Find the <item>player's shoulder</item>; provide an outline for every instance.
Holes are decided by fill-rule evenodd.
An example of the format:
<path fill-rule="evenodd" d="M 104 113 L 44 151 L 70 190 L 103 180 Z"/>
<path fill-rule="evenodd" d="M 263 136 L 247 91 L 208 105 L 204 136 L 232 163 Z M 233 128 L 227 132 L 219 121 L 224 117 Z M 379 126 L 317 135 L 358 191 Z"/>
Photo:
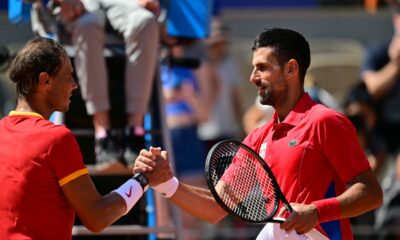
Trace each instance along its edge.
<path fill-rule="evenodd" d="M 346 117 L 343 114 L 336 110 L 329 108 L 322 104 L 315 104 L 314 106 L 310 108 L 307 119 L 312 122 L 316 124 L 330 122 L 332 123 L 346 121 Z"/>
<path fill-rule="evenodd" d="M 61 124 L 56 124 L 46 121 L 48 122 L 44 122 L 42 126 L 44 132 L 46 132 L 49 137 L 57 138 L 72 137 L 73 137 L 73 135 L 70 129 L 68 129 L 65 125 Z"/>

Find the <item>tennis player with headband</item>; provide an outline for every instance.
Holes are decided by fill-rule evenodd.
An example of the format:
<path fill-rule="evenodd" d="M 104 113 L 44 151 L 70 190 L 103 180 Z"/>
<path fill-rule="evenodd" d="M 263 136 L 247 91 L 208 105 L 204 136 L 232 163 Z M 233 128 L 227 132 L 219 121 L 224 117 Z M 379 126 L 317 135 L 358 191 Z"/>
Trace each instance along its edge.
<path fill-rule="evenodd" d="M 258 239 L 287 239 L 304 239 L 303 234 L 315 228 L 330 239 L 353 240 L 349 218 L 364 213 L 380 206 L 384 197 L 379 183 L 371 170 L 367 159 L 358 143 L 355 129 L 347 118 L 335 111 L 313 101 L 304 90 L 304 79 L 310 63 L 310 50 L 308 42 L 302 35 L 292 30 L 275 28 L 263 31 L 255 40 L 253 48 L 253 70 L 249 79 L 257 88 L 261 104 L 274 106 L 276 112 L 270 121 L 253 131 L 242 142 L 255 150 L 266 162 L 272 170 L 282 191 L 294 210 L 290 215 L 283 206 L 277 215 L 287 219 L 277 227 L 281 231 L 266 226 L 260 233 Z M 170 201 L 194 216 L 215 224 L 228 214 L 215 201 L 209 191 L 180 183 L 172 175 L 165 177 L 171 170 L 162 168 L 167 164 L 152 162 L 148 157 L 136 161 L 134 172 L 143 172 L 151 170 L 155 172 L 164 172 L 163 177 L 171 179 L 161 185 L 170 185 L 159 192 L 169 188 L 168 195 Z"/>
<path fill-rule="evenodd" d="M 64 112 L 68 110 L 72 93 L 78 86 L 73 75 L 73 70 L 70 60 L 62 46 L 54 40 L 38 37 L 31 40 L 20 50 L 10 66 L 9 70 L 11 80 L 16 83 L 17 96 L 18 96 L 16 109 L 0 121 L 0 181 L 2 185 L 0 193 L 0 239 L 11 239 L 72 240 L 72 228 L 76 212 L 83 223 L 89 230 L 97 232 L 111 224 L 119 218 L 129 212 L 142 195 L 147 184 L 151 185 L 163 182 L 169 179 L 161 176 L 149 177 L 149 183 L 143 182 L 143 178 L 133 178 L 122 184 L 119 188 L 104 196 L 100 195 L 94 185 L 83 162 L 82 155 L 78 145 L 70 130 L 62 125 L 56 125 L 48 121 L 54 111 Z M 138 158 L 147 158 L 144 153 Z M 159 161 L 160 167 L 164 163 Z M 149 158 L 155 157 L 148 154 Z"/>

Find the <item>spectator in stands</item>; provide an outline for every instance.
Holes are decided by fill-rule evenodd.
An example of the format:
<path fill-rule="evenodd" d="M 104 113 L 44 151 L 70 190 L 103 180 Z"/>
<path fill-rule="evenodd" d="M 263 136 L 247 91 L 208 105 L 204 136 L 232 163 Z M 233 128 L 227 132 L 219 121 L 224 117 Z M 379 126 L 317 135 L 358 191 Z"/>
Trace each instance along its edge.
<path fill-rule="evenodd" d="M 389 160 L 394 159 L 394 165 L 392 161 L 388 162 L 389 167 L 385 174 L 384 184 L 385 196 L 385 200 L 382 207 L 378 210 L 375 225 L 375 229 L 379 235 L 379 239 L 389 239 L 394 236 L 398 237 L 398 233 L 393 226 L 397 226 L 400 219 L 400 203 L 399 199 L 400 189 L 400 138 L 398 137 L 400 130 L 400 29 L 400 2 L 396 0 L 386 0 L 392 11 L 392 21 L 394 33 L 386 39 L 372 44 L 367 47 L 361 67 L 361 77 L 366 86 L 367 91 L 371 95 L 377 115 L 376 132 L 380 134 L 386 146 Z"/>
<path fill-rule="evenodd" d="M 170 52 L 169 61 L 164 62 L 161 68 L 161 76 L 164 99 L 165 99 L 166 122 L 171 138 L 175 168 L 177 175 L 194 185 L 205 187 L 206 185 L 204 178 L 204 163 L 205 156 L 203 143 L 199 138 L 197 132 L 198 126 L 206 117 L 206 107 L 203 103 L 204 96 L 199 85 L 198 79 L 194 68 L 188 64 L 183 56 L 185 48 L 181 44 L 170 46 Z M 187 231 L 201 228 L 202 222 L 190 216 L 186 213 L 182 213 L 182 225 L 186 231 L 184 231 L 184 239 L 190 240 L 197 239 Z"/>
<path fill-rule="evenodd" d="M 165 100 L 166 124 L 171 135 L 175 163 L 175 167 L 178 175 L 191 178 L 199 178 L 195 176 L 202 175 L 204 166 L 204 148 L 197 134 L 197 128 L 199 123 L 205 120 L 205 107 L 202 103 L 201 99 L 203 98 L 198 81 L 194 72 L 194 69 L 174 61 L 169 62 L 165 61 L 161 67 L 161 77 L 163 89 L 163 95 Z M 184 50 L 182 45 L 171 46 L 170 54 L 172 59 L 181 59 Z"/>
<path fill-rule="evenodd" d="M 399 153 L 400 147 L 400 138 L 397 136 L 400 131 L 400 46 L 400 2 L 393 0 L 387 0 L 393 11 L 392 17 L 394 29 L 394 34 L 390 39 L 371 45 L 367 50 L 361 68 L 361 76 L 366 86 L 367 91 L 371 96 L 376 107 L 377 115 L 377 132 L 381 133 L 390 154 L 397 158 L 398 169 L 400 169 L 400 157 Z M 400 178 L 400 170 L 396 177 Z"/>
<path fill-rule="evenodd" d="M 241 76 L 238 69 L 229 53 L 229 28 L 219 20 L 214 19 L 211 26 L 211 32 L 210 37 L 206 39 L 209 55 L 209 60 L 215 73 L 217 85 L 213 84 L 217 91 L 215 100 L 207 120 L 200 124 L 198 133 L 200 138 L 204 141 L 206 148 L 206 152 L 216 143 L 225 139 L 242 139 L 243 132 L 240 119 L 243 113 L 242 106 L 242 99 L 240 91 L 241 83 L 245 81 Z"/>
<path fill-rule="evenodd" d="M 387 157 L 386 145 L 376 131 L 376 113 L 372 98 L 367 91 L 364 82 L 360 82 L 350 89 L 344 101 L 344 113 L 350 120 L 356 128 L 359 142 L 362 148 L 364 148 L 366 154 L 371 165 L 372 170 L 379 175 L 383 164 Z"/>
<path fill-rule="evenodd" d="M 54 111 L 64 112 L 68 110 L 72 93 L 79 87 L 74 77 L 71 61 L 62 46 L 57 42 L 49 38 L 36 37 L 28 42 L 19 52 L 11 64 L 9 70 L 11 80 L 16 84 L 17 102 L 16 109 L 0 121 L 0 181 L 2 185 L 0 193 L 0 239 L 35 239 L 48 240 L 61 239 L 65 240 L 72 239 L 72 228 L 76 212 L 84 225 L 91 231 L 98 232 L 129 212 L 142 195 L 147 184 L 136 177 L 130 179 L 118 188 L 106 195 L 101 196 L 95 187 L 84 164 L 79 147 L 70 130 L 62 125 L 55 125 L 48 120 Z M 160 175 L 160 180 L 155 182 L 149 181 L 149 185 L 160 183 L 167 179 Z M 155 160 L 142 154 L 139 158 L 149 161 Z M 159 153 L 158 149 L 152 149 L 153 153 Z M 159 164 L 164 165 L 162 160 Z"/>
<path fill-rule="evenodd" d="M 144 114 L 147 110 L 156 68 L 159 39 L 158 24 L 155 17 L 159 14 L 160 9 L 158 0 L 94 0 L 90 1 L 78 0 L 66 0 L 62 1 L 50 1 L 50 9 L 54 14 L 59 13 L 56 17 L 57 23 L 56 33 L 59 40 L 64 43 L 68 43 L 61 33 L 66 33 L 75 49 L 75 67 L 88 114 L 93 116 L 93 123 L 95 134 L 95 143 L 98 171 L 113 171 L 122 170 L 126 165 L 131 166 L 140 149 L 144 147 L 144 137 L 143 120 Z M 107 72 L 103 51 L 106 40 L 105 28 L 109 25 L 115 33 L 121 34 L 125 45 L 126 62 L 125 73 L 125 97 L 126 101 L 127 125 L 124 131 L 124 143 L 119 142 L 117 131 L 111 126 L 109 113 L 111 108 L 109 98 Z M 45 20 L 44 10 L 41 0 L 36 0 L 34 6 L 39 20 Z M 45 32 L 52 29 L 51 24 L 44 23 L 41 29 Z"/>
<path fill-rule="evenodd" d="M 243 116 L 242 120 L 245 133 L 247 134 L 249 133 L 256 128 L 259 127 L 271 119 L 275 111 L 273 107 L 269 105 L 262 105 L 258 96 L 257 96 L 253 104 L 248 108 L 246 110 Z"/>
<path fill-rule="evenodd" d="M 13 94 L 12 87 L 10 81 L 8 81 L 5 71 L 11 57 L 10 55 L 11 55 L 7 47 L 5 46 L 0 46 L 0 118 L 7 115 L 11 110 L 15 108 L 15 94 Z"/>
<path fill-rule="evenodd" d="M 377 133 L 375 128 L 376 122 L 376 114 L 374 105 L 371 97 L 367 91 L 364 82 L 360 82 L 350 88 L 350 89 L 345 97 L 343 107 L 344 113 L 356 128 L 358 141 L 360 145 L 364 150 L 373 171 L 377 175 L 378 179 L 384 177 L 383 166 L 387 157 L 387 150 L 382 138 Z M 356 226 L 359 225 L 373 227 L 375 220 L 376 211 L 374 210 L 351 219 L 352 224 Z M 373 235 L 370 237 L 365 239 L 375 239 Z"/>

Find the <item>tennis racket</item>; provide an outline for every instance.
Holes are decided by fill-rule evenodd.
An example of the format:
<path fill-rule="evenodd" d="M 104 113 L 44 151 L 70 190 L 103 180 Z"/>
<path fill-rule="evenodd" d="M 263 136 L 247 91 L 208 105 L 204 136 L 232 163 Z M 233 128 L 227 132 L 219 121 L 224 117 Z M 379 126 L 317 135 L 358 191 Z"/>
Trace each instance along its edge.
<path fill-rule="evenodd" d="M 208 186 L 215 199 L 228 213 L 245 222 L 252 223 L 283 222 L 283 218 L 274 218 L 281 201 L 289 212 L 292 212 L 292 208 L 284 196 L 271 170 L 260 156 L 253 150 L 249 147 L 239 142 L 230 140 L 226 140 L 215 144 L 209 152 L 206 161 L 205 170 Z"/>

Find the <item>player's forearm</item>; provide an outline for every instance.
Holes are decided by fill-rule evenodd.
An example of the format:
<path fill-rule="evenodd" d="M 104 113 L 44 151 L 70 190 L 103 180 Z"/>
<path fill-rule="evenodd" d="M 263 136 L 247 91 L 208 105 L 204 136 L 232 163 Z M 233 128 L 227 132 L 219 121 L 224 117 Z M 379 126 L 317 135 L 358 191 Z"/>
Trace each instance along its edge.
<path fill-rule="evenodd" d="M 180 184 L 176 192 L 169 200 L 186 212 L 190 214 L 195 217 L 208 222 L 214 224 L 218 222 L 224 218 L 227 214 L 215 201 L 211 194 L 208 190 L 186 185 L 184 184 Z"/>
<path fill-rule="evenodd" d="M 118 194 L 114 193 L 110 193 L 100 199 L 95 203 L 86 211 L 81 211 L 77 213 L 79 217 L 86 228 L 93 232 L 99 232 L 113 223 L 122 216 L 126 213 L 126 205 L 123 199 Z"/>
<path fill-rule="evenodd" d="M 83 224 L 90 230 L 97 233 L 114 222 L 129 211 L 144 193 L 140 184 L 131 179 L 126 182 L 109 194 L 101 196 L 97 190 L 89 175 L 86 174 L 62 186 L 63 191 L 70 204 L 72 205 Z"/>

